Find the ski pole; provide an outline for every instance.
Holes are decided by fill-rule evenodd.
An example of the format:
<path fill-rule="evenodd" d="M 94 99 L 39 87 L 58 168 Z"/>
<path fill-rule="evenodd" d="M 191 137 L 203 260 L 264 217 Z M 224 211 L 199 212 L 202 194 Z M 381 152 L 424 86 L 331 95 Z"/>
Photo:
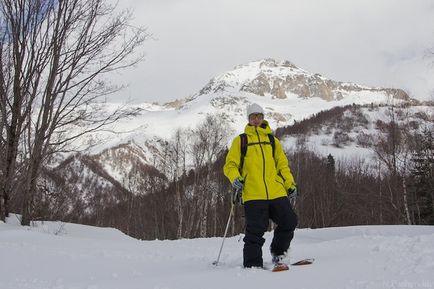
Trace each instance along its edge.
<path fill-rule="evenodd" d="M 231 202 L 231 207 L 230 212 L 227 223 L 224 234 L 217 259 L 212 264 L 216 266 L 218 265 L 221 254 L 224 244 L 225 240 L 228 230 L 230 223 L 230 221 L 232 217 L 234 209 L 234 204 L 235 203 Z"/>

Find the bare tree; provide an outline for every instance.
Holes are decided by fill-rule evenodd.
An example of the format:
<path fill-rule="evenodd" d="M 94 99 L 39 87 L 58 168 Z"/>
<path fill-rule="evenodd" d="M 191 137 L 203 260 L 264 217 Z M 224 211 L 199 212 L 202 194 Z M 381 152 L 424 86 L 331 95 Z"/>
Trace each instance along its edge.
<path fill-rule="evenodd" d="M 411 149 L 412 135 L 409 121 L 410 117 L 410 113 L 408 109 L 397 109 L 393 104 L 388 111 L 389 122 L 378 127 L 384 132 L 378 136 L 377 145 L 374 150 L 378 159 L 385 164 L 391 176 L 391 180 L 389 185 L 390 201 L 391 205 L 400 213 L 407 224 L 412 224 L 411 216 L 409 208 L 409 200 L 406 179 L 408 175 L 408 168 L 411 155 Z"/>
<path fill-rule="evenodd" d="M 409 190 L 409 194 L 412 200 L 412 211 L 415 224 L 425 224 L 434 225 L 434 127 L 425 127 L 422 132 L 414 135 L 415 143 L 415 147 L 411 158 L 411 162 L 409 170 L 410 172 L 408 184 Z"/>
<path fill-rule="evenodd" d="M 172 174 L 171 179 L 175 187 L 175 192 L 176 196 L 175 207 L 176 209 L 178 222 L 177 227 L 177 240 L 183 237 L 184 212 L 183 187 L 180 178 L 186 174 L 186 164 L 188 132 L 187 130 L 177 129 L 173 137 L 173 140 L 170 145 L 171 147 L 171 155 L 170 162 L 172 170 Z"/>
<path fill-rule="evenodd" d="M 99 113 L 104 96 L 116 91 L 119 87 L 110 86 L 104 79 L 106 74 L 135 64 L 142 59 L 143 55 L 133 56 L 133 53 L 149 36 L 144 29 L 130 26 L 131 14 L 127 11 L 116 12 L 115 7 L 110 5 L 104 0 L 1 0 L 0 5 L 0 78 L 1 142 L 2 153 L 0 186 L 3 188 L 2 197 L 4 205 L 0 208 L 3 216 L 8 213 L 7 201 L 12 191 L 13 180 L 17 175 L 17 156 L 20 152 L 25 156 L 21 174 L 22 178 L 20 192 L 22 196 L 22 224 L 29 224 L 32 198 L 42 166 L 47 157 L 81 135 L 97 130 L 124 115 L 119 109 L 108 113 Z"/>
<path fill-rule="evenodd" d="M 198 224 L 201 238 L 207 236 L 208 222 L 208 215 L 212 216 L 214 236 L 216 232 L 217 216 L 216 204 L 219 194 L 215 180 L 212 180 L 212 166 L 222 151 L 226 149 L 228 137 L 232 134 L 232 130 L 227 128 L 221 120 L 224 119 L 223 115 L 208 115 L 202 123 L 197 128 L 194 132 L 194 139 L 192 149 L 195 170 L 197 171 L 195 179 L 195 187 L 198 197 L 198 207 L 200 210 Z M 211 209 L 212 214 L 208 211 Z"/>

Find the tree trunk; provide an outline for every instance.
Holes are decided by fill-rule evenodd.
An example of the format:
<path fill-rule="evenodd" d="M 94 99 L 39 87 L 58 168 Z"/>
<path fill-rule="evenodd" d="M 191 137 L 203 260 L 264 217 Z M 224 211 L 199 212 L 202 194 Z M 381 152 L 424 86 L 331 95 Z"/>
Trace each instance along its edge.
<path fill-rule="evenodd" d="M 402 177 L 402 182 L 403 196 L 403 200 L 404 204 L 405 214 L 407 225 L 411 225 L 412 223 L 411 219 L 410 212 L 409 208 L 407 195 L 408 195 L 406 183 L 405 177 Z"/>
<path fill-rule="evenodd" d="M 21 225 L 26 226 L 30 225 L 31 218 L 32 212 L 31 208 L 33 203 L 33 198 L 37 189 L 37 181 L 39 174 L 40 168 L 42 165 L 42 154 L 37 152 L 41 150 L 37 148 L 36 154 L 30 159 L 29 166 L 25 180 L 25 186 L 23 187 L 22 214 Z"/>
<path fill-rule="evenodd" d="M 179 186 L 179 182 L 175 181 L 176 191 L 176 204 L 178 216 L 178 221 L 177 236 L 176 234 L 178 240 L 182 238 L 183 226 L 183 209 L 181 199 L 181 195 Z"/>

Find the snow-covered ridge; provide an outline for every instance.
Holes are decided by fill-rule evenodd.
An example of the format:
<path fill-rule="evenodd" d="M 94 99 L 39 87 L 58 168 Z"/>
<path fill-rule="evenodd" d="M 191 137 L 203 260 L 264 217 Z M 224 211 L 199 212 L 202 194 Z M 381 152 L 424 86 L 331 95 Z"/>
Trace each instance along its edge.
<path fill-rule="evenodd" d="M 294 76 L 300 74 L 309 75 L 309 73 L 297 67 L 288 61 L 281 61 L 279 62 L 273 59 L 266 59 L 262 60 L 256 61 L 247 64 L 235 66 L 233 70 L 224 73 L 213 78 L 210 82 L 215 83 L 214 92 L 218 91 L 220 85 L 226 85 L 227 87 L 231 87 L 241 89 L 242 85 L 255 79 L 261 73 L 268 77 L 278 77 L 283 79 L 290 75 Z M 211 86 L 209 89 L 213 89 Z"/>
<path fill-rule="evenodd" d="M 265 59 L 238 66 L 212 79 L 200 92 L 183 99 L 178 99 L 162 105 L 154 103 L 146 103 L 138 105 L 127 105 L 126 109 L 133 112 L 131 116 L 112 125 L 105 131 L 86 136 L 81 139 L 82 144 L 77 146 L 84 148 L 90 143 L 99 144 L 88 152 L 92 154 L 97 154 L 108 148 L 133 141 L 141 147 L 148 139 L 156 138 L 169 139 L 178 128 L 194 128 L 208 115 L 223 115 L 222 120 L 228 124 L 228 128 L 238 131 L 242 130 L 246 122 L 245 109 L 246 105 L 253 102 L 259 103 L 265 110 L 267 119 L 273 129 L 283 126 L 290 125 L 295 121 L 301 120 L 321 111 L 337 106 L 341 106 L 354 103 L 359 104 L 398 102 L 408 98 L 404 91 L 392 89 L 369 88 L 350 83 L 342 83 L 330 80 L 317 74 L 312 74 L 296 66 L 288 61 L 278 61 L 271 59 Z M 106 109 L 110 111 L 114 110 L 116 106 L 108 103 Z"/>
<path fill-rule="evenodd" d="M 365 92 L 374 92 L 390 98 L 409 99 L 408 95 L 403 90 L 388 88 L 372 88 L 355 84 L 336 81 L 328 79 L 318 74 L 312 74 L 296 66 L 288 61 L 279 61 L 272 59 L 264 59 L 237 66 L 232 70 L 221 74 L 211 79 L 209 83 L 197 93 L 197 96 L 214 93 L 224 93 L 249 92 L 260 96 L 270 95 L 274 98 L 284 99 L 288 97 L 292 94 L 302 98 L 318 97 L 327 101 L 340 100 L 355 94 L 359 94 Z"/>
<path fill-rule="evenodd" d="M 239 236 L 229 237 L 225 242 L 219 266 L 210 265 L 216 258 L 222 238 L 214 238 L 168 241 L 142 241 L 131 238 L 114 229 L 55 222 L 37 222 L 34 227 L 22 227 L 9 223 L 0 223 L 0 253 L 4 265 L 0 271 L 0 289 L 33 289 L 78 288 L 109 289 L 156 288 L 201 289 L 241 288 L 260 289 L 271 287 L 282 288 L 291 287 L 308 289 L 363 288 L 381 289 L 386 288 L 434 288 L 434 226 L 362 226 L 296 230 L 290 253 L 292 261 L 308 257 L 315 258 L 315 264 L 307 266 L 291 267 L 288 272 L 274 273 L 267 270 L 242 268 L 242 242 L 238 242 Z M 265 267 L 271 265 L 268 250 L 272 235 L 266 232 L 266 242 L 263 247 Z"/>

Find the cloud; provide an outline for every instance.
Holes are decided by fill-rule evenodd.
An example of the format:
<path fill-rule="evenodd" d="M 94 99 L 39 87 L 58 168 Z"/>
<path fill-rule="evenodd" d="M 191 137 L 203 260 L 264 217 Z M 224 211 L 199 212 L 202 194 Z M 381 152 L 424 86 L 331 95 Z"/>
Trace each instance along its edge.
<path fill-rule="evenodd" d="M 135 69 L 117 75 L 117 79 L 131 86 L 115 99 L 127 95 L 137 102 L 156 101 L 164 102 L 194 94 L 214 76 L 238 65 L 263 58 L 272 58 L 289 60 L 304 69 L 336 80 L 349 81 L 365 85 L 404 88 L 418 98 L 427 98 L 433 87 L 431 81 L 434 69 L 428 65 L 433 59 L 424 57 L 428 48 L 434 47 L 434 6 L 430 0 L 409 1 L 405 0 L 332 0 L 324 1 L 302 0 L 151 0 L 145 1 L 127 0 L 121 4 L 134 10 L 135 24 L 146 26 L 156 39 L 145 43 L 146 59 Z"/>

